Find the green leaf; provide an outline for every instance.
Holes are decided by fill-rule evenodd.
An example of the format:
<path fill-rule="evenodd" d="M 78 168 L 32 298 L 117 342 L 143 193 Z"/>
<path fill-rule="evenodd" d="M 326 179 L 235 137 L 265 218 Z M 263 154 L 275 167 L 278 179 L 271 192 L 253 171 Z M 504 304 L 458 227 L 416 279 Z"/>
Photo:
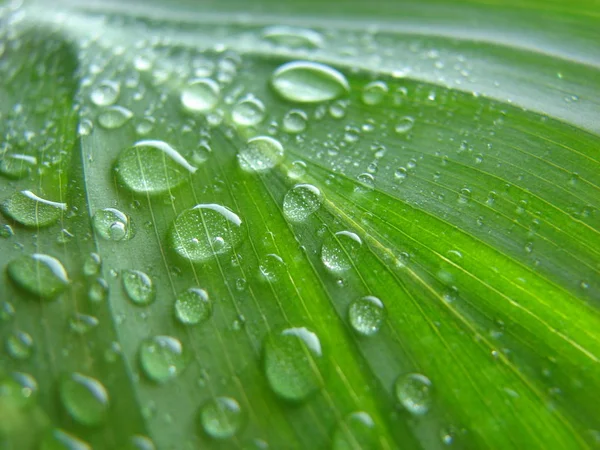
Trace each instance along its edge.
<path fill-rule="evenodd" d="M 0 449 L 77 449 L 308 448 L 594 448 L 600 443 L 600 314 L 600 161 L 599 157 L 600 23 L 596 1 L 452 2 L 193 2 L 61 2 L 7 2 L 0 6 L 1 247 L 4 278 L 0 286 Z"/>

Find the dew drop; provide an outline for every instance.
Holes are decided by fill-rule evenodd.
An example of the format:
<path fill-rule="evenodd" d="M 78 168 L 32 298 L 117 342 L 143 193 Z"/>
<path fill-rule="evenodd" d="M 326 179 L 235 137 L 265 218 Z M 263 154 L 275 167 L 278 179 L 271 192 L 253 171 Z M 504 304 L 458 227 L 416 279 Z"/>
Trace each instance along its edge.
<path fill-rule="evenodd" d="M 106 129 L 116 129 L 122 127 L 126 123 L 133 117 L 133 113 L 128 109 L 121 106 L 111 106 L 102 110 L 98 116 L 98 121 L 99 125 Z"/>
<path fill-rule="evenodd" d="M 323 244 L 321 252 L 321 259 L 326 268 L 330 271 L 336 273 L 343 272 L 351 268 L 359 256 L 362 245 L 362 241 L 358 235 L 349 231 L 341 231 L 331 235 L 327 236 Z"/>
<path fill-rule="evenodd" d="M 28 333 L 21 331 L 16 331 L 8 336 L 6 340 L 6 349 L 9 355 L 13 358 L 17 360 L 23 360 L 27 359 L 32 355 L 33 351 L 34 344 L 33 339 Z"/>
<path fill-rule="evenodd" d="M 431 402 L 431 382 L 425 375 L 414 373 L 402 375 L 396 380 L 395 389 L 396 397 L 406 410 L 415 415 L 422 415 L 428 412 Z"/>
<path fill-rule="evenodd" d="M 292 179 L 298 179 L 302 177 L 306 174 L 307 168 L 306 163 L 298 160 L 293 162 L 289 170 L 288 171 L 288 176 Z"/>
<path fill-rule="evenodd" d="M 322 387 L 323 383 L 322 377 L 323 365 L 321 345 L 318 336 L 304 327 L 299 328 L 289 328 L 277 333 L 272 334 L 267 337 L 264 348 L 264 364 L 266 377 L 271 388 L 277 395 L 289 401 L 300 402 L 304 400 Z"/>
<path fill-rule="evenodd" d="M 274 282 L 278 281 L 283 275 L 286 271 L 286 267 L 285 263 L 282 258 L 278 255 L 274 254 L 269 254 L 260 262 L 259 269 L 262 275 L 267 281 Z"/>
<path fill-rule="evenodd" d="M 90 253 L 84 262 L 83 269 L 84 274 L 89 277 L 99 275 L 102 265 L 102 261 L 100 255 L 96 253 Z"/>
<path fill-rule="evenodd" d="M 313 103 L 331 100 L 346 94 L 349 90 L 349 86 L 347 80 L 340 72 L 326 65 L 318 63 L 305 61 L 295 61 L 284 64 L 277 69 L 272 76 L 271 83 L 274 89 L 283 99 L 294 102 L 305 103 Z"/>
<path fill-rule="evenodd" d="M 38 385 L 36 380 L 30 375 L 26 373 L 16 372 L 8 376 L 4 375 L 0 376 L 0 404 L 7 401 L 12 405 L 19 409 L 31 406 L 35 403 L 38 395 Z"/>
<path fill-rule="evenodd" d="M 133 235 L 133 227 L 131 227 L 129 217 L 119 210 L 112 208 L 107 208 L 96 211 L 93 217 L 92 221 L 95 232 L 104 239 L 114 241 L 129 240 Z"/>
<path fill-rule="evenodd" d="M 141 271 L 135 270 L 128 270 L 123 273 L 123 284 L 125 291 L 132 302 L 137 305 L 144 306 L 153 302 L 155 298 L 155 288 L 151 278 L 148 275 Z"/>
<path fill-rule="evenodd" d="M 271 169 L 282 161 L 284 154 L 284 149 L 281 143 L 277 140 L 273 138 L 265 136 L 258 136 L 247 141 L 238 154 L 238 161 L 242 170 L 249 172 L 264 172 Z"/>
<path fill-rule="evenodd" d="M 283 205 L 283 212 L 286 219 L 291 222 L 302 222 L 308 219 L 309 216 L 318 211 L 322 203 L 322 196 L 320 190 L 316 187 L 310 184 L 298 184 L 288 191 L 284 198 Z"/>
<path fill-rule="evenodd" d="M 308 118 L 305 112 L 301 110 L 295 109 L 291 109 L 283 118 L 282 124 L 284 131 L 290 134 L 297 134 L 303 132 L 307 126 Z"/>
<path fill-rule="evenodd" d="M 66 203 L 55 202 L 41 198 L 29 190 L 25 190 L 16 193 L 3 202 L 1 208 L 3 213 L 10 218 L 27 227 L 35 227 L 39 228 L 49 226 L 57 222 L 67 208 Z"/>
<path fill-rule="evenodd" d="M 370 173 L 366 172 L 358 175 L 356 180 L 360 183 L 355 189 L 356 192 L 360 192 L 362 193 L 372 191 L 375 187 L 375 177 Z"/>
<path fill-rule="evenodd" d="M 209 78 L 201 78 L 199 79 L 195 79 L 185 86 L 181 94 L 181 103 L 184 109 L 193 113 L 203 113 L 213 110 L 218 103 L 220 98 L 220 88 L 217 82 Z"/>
<path fill-rule="evenodd" d="M 83 425 L 90 426 L 98 425 L 104 421 L 109 408 L 109 396 L 107 391 L 103 384 L 94 378 L 75 372 L 65 377 L 62 381 L 60 387 L 60 396 L 63 406 L 74 420 Z"/>
<path fill-rule="evenodd" d="M 156 447 L 151 439 L 145 436 L 141 435 L 133 435 L 129 441 L 129 445 L 126 450 L 156 450 Z"/>
<path fill-rule="evenodd" d="M 242 409 L 235 399 L 228 397 L 218 397 L 209 401 L 200 408 L 200 421 L 202 428 L 206 434 L 215 439 L 225 439 L 233 437 L 242 427 L 244 419 Z"/>
<path fill-rule="evenodd" d="M 120 91 L 120 87 L 118 83 L 111 81 L 102 81 L 96 86 L 91 90 L 90 98 L 93 103 L 98 106 L 107 106 L 111 105 L 115 103 L 119 95 Z"/>
<path fill-rule="evenodd" d="M 6 301 L 2 301 L 1 303 L 0 301 L 0 322 L 8 322 L 12 320 L 14 318 L 15 314 L 15 309 L 11 302 Z"/>
<path fill-rule="evenodd" d="M 189 164 L 181 154 L 166 142 L 158 140 L 144 140 L 136 142 L 132 147 L 124 149 L 119 155 L 116 166 L 116 173 L 122 183 L 133 192 L 153 195 L 166 193 L 189 179 L 189 175 L 195 173 L 197 168 Z"/>
<path fill-rule="evenodd" d="M 77 132 L 79 136 L 86 136 L 90 135 L 93 130 L 94 126 L 93 122 L 90 120 L 85 118 L 80 121 L 78 125 Z"/>
<path fill-rule="evenodd" d="M 92 448 L 89 444 L 75 436 L 72 435 L 61 429 L 53 429 L 44 436 L 40 443 L 39 450 L 92 450 Z"/>
<path fill-rule="evenodd" d="M 193 262 L 204 262 L 217 255 L 227 253 L 239 245 L 243 237 L 241 226 L 242 222 L 239 216 L 224 206 L 215 204 L 200 204 L 192 208 L 184 211 L 176 218 L 171 227 L 169 233 L 171 244 L 177 254 Z"/>
<path fill-rule="evenodd" d="M 322 35 L 315 31 L 310 29 L 286 26 L 271 26 L 264 29 L 262 35 L 264 39 L 279 45 L 291 48 L 316 48 L 321 47 L 323 43 L 323 39 Z"/>
<path fill-rule="evenodd" d="M 250 95 L 243 98 L 233 107 L 231 115 L 234 122 L 238 125 L 248 127 L 257 125 L 265 119 L 265 106 L 261 101 L 253 96 Z"/>
<path fill-rule="evenodd" d="M 406 116 L 399 119 L 394 129 L 397 134 L 404 134 L 408 132 L 413 128 L 414 124 L 414 120 L 411 116 Z"/>
<path fill-rule="evenodd" d="M 369 105 L 376 105 L 382 102 L 382 101 L 389 91 L 389 89 L 386 83 L 382 81 L 375 81 L 367 84 L 363 89 L 362 96 L 362 100 L 364 104 Z"/>
<path fill-rule="evenodd" d="M 42 254 L 23 255 L 22 256 L 10 262 L 7 268 L 8 275 L 15 284 L 29 293 L 34 295 L 42 299 L 50 300 L 54 298 L 64 290 L 69 283 L 67 273 L 61 262 L 57 259 L 48 255 Z"/>
<path fill-rule="evenodd" d="M 205 290 L 197 288 L 191 288 L 178 295 L 175 304 L 175 315 L 180 322 L 187 325 L 195 325 L 206 321 L 212 315 L 212 306 L 207 293 Z"/>
<path fill-rule="evenodd" d="M 141 367 L 148 378 L 158 383 L 164 383 L 177 377 L 187 366 L 189 359 L 187 352 L 179 340 L 170 336 L 155 336 L 144 341 L 140 346 L 139 355 Z"/>
<path fill-rule="evenodd" d="M 370 336 L 376 334 L 379 330 L 383 322 L 385 315 L 385 311 L 383 303 L 377 297 L 371 296 L 366 296 L 355 300 L 349 305 L 348 314 L 349 321 L 353 329 L 358 333 L 365 336 Z"/>
<path fill-rule="evenodd" d="M 89 300 L 93 303 L 100 303 L 107 299 L 109 287 L 107 283 L 103 278 L 98 278 L 91 282 L 88 291 L 88 296 Z"/>
<path fill-rule="evenodd" d="M 37 159 L 32 156 L 21 154 L 5 154 L 0 160 L 0 174 L 9 179 L 20 179 L 26 177 L 37 163 Z"/>
<path fill-rule="evenodd" d="M 377 448 L 377 436 L 375 432 L 375 424 L 370 415 L 365 412 L 354 412 L 344 418 L 343 422 L 337 426 L 332 439 L 332 450 L 368 450 Z"/>
<path fill-rule="evenodd" d="M 93 316 L 80 313 L 76 313 L 69 319 L 69 327 L 71 331 L 77 334 L 82 335 L 86 334 L 98 326 L 99 322 L 97 318 Z"/>

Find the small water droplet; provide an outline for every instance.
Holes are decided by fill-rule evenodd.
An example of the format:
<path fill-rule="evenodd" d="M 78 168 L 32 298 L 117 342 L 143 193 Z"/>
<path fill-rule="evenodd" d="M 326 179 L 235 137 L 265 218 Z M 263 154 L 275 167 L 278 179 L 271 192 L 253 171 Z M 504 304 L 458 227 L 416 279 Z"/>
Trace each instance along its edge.
<path fill-rule="evenodd" d="M 119 95 L 120 91 L 120 85 L 114 81 L 110 81 L 106 80 L 101 82 L 91 90 L 90 98 L 93 103 L 98 106 L 107 106 L 111 105 L 115 103 Z"/>
<path fill-rule="evenodd" d="M 306 61 L 293 61 L 285 64 L 279 67 L 272 75 L 271 83 L 274 89 L 283 99 L 294 102 L 305 103 L 310 103 L 321 102 L 331 100 L 341 96 L 349 91 L 349 86 L 345 77 L 338 71 L 326 65 L 318 63 Z"/>
<path fill-rule="evenodd" d="M 34 227 L 38 228 L 50 226 L 56 222 L 67 209 L 66 203 L 53 202 L 40 197 L 28 190 L 24 190 L 14 194 L 2 203 L 1 210 L 6 216 L 27 227 Z"/>
<path fill-rule="evenodd" d="M 347 416 L 337 427 L 334 433 L 332 441 L 332 450 L 369 450 L 377 448 L 377 436 L 375 432 L 375 424 L 370 415 L 365 412 L 354 412 Z"/>
<path fill-rule="evenodd" d="M 323 37 L 317 32 L 310 29 L 287 26 L 278 25 L 276 26 L 270 26 L 264 29 L 262 33 L 263 38 L 276 44 L 291 48 L 317 48 L 322 46 L 323 42 Z"/>
<path fill-rule="evenodd" d="M 386 83 L 382 81 L 375 81 L 367 84 L 363 89 L 362 96 L 362 100 L 364 104 L 369 105 L 376 105 L 382 102 L 382 101 L 389 91 L 389 89 Z"/>
<path fill-rule="evenodd" d="M 140 435 L 133 435 L 129 441 L 129 445 L 126 450 L 157 450 L 152 440 L 146 436 Z"/>
<path fill-rule="evenodd" d="M 379 330 L 383 322 L 385 315 L 385 311 L 383 303 L 377 297 L 371 296 L 365 296 L 352 302 L 349 307 L 348 313 L 349 321 L 353 329 L 358 333 L 362 335 L 369 336 L 376 334 Z"/>
<path fill-rule="evenodd" d="M 305 112 L 301 110 L 295 109 L 291 109 L 283 118 L 282 125 L 285 132 L 292 134 L 297 134 L 303 132 L 307 126 L 308 118 Z"/>
<path fill-rule="evenodd" d="M 89 277 L 99 275 L 102 265 L 102 261 L 100 255 L 96 253 L 90 253 L 84 262 L 83 269 L 84 275 Z"/>
<path fill-rule="evenodd" d="M 259 136 L 249 140 L 240 150 L 238 154 L 238 162 L 243 170 L 249 172 L 263 172 L 271 169 L 282 161 L 284 153 L 284 149 L 281 143 L 277 140 L 273 138 L 265 136 Z"/>
<path fill-rule="evenodd" d="M 288 176 L 292 179 L 298 179 L 302 177 L 306 174 L 307 168 L 306 163 L 302 161 L 294 161 L 288 171 Z"/>
<path fill-rule="evenodd" d="M 131 226 L 129 217 L 122 212 L 114 208 L 106 208 L 101 210 L 96 211 L 93 217 L 92 221 L 94 229 L 98 235 L 104 239 L 115 241 L 127 240 L 133 237 L 133 227 Z"/>
<path fill-rule="evenodd" d="M 265 116 L 265 106 L 261 101 L 252 95 L 248 95 L 243 98 L 233 107 L 231 115 L 234 122 L 239 125 L 244 127 L 255 126 L 264 120 Z"/>
<path fill-rule="evenodd" d="M 39 448 L 39 450 L 92 450 L 92 448 L 89 444 L 75 436 L 70 434 L 63 430 L 57 428 L 50 431 L 42 438 Z"/>
<path fill-rule="evenodd" d="M 158 383 L 164 383 L 177 377 L 186 368 L 189 361 L 189 357 L 181 342 L 176 338 L 169 336 L 156 336 L 145 340 L 141 345 L 139 353 L 141 367 L 148 378 Z"/>
<path fill-rule="evenodd" d="M 88 291 L 88 296 L 89 300 L 93 303 L 99 303 L 105 301 L 108 295 L 109 286 L 105 280 L 101 278 L 98 278 L 91 282 Z"/>
<path fill-rule="evenodd" d="M 6 301 L 2 301 L 1 303 L 0 301 L 0 321 L 3 322 L 8 322 L 12 320 L 14 318 L 15 314 L 15 309 L 11 302 Z"/>
<path fill-rule="evenodd" d="M 230 438 L 236 434 L 242 427 L 244 419 L 242 409 L 235 399 L 228 397 L 218 397 L 209 401 L 200 408 L 200 422 L 202 427 L 206 434 L 215 439 L 225 439 Z"/>
<path fill-rule="evenodd" d="M 133 117 L 133 113 L 128 109 L 121 106 L 111 106 L 102 110 L 98 116 L 98 121 L 99 125 L 106 129 L 116 129 L 122 127 L 126 123 Z"/>
<path fill-rule="evenodd" d="M 87 333 L 98 326 L 99 322 L 97 318 L 93 316 L 85 314 L 79 313 L 75 313 L 69 321 L 69 326 L 72 331 L 77 334 L 82 335 Z"/>
<path fill-rule="evenodd" d="M 458 202 L 462 204 L 466 204 L 470 202 L 472 194 L 471 190 L 467 188 L 461 188 L 459 192 Z"/>
<path fill-rule="evenodd" d="M 358 175 L 357 180 L 360 184 L 355 188 L 355 192 L 363 193 L 371 191 L 375 188 L 375 177 L 370 173 L 366 172 Z"/>
<path fill-rule="evenodd" d="M 143 272 L 136 270 L 128 270 L 123 273 L 123 279 L 122 279 L 124 288 L 128 296 L 133 303 L 140 306 L 144 306 L 153 302 L 155 298 L 155 288 L 151 278 Z"/>
<path fill-rule="evenodd" d="M 292 222 L 302 222 L 308 219 L 309 216 L 318 211 L 322 203 L 322 196 L 320 190 L 315 186 L 308 184 L 298 184 L 288 191 L 284 198 L 283 205 L 283 212 L 286 219 Z"/>
<path fill-rule="evenodd" d="M 431 381 L 424 375 L 416 373 L 408 373 L 410 374 L 401 375 L 397 380 L 395 384 L 395 391 L 397 399 L 403 406 L 407 410 L 411 413 L 417 415 L 422 415 L 428 412 L 431 402 Z"/>
<path fill-rule="evenodd" d="M 48 255 L 41 254 L 23 255 L 22 256 L 10 262 L 7 267 L 8 275 L 15 284 L 26 291 L 42 299 L 50 300 L 54 298 L 64 290 L 69 283 L 69 281 L 66 270 L 59 260 Z"/>
<path fill-rule="evenodd" d="M 13 358 L 19 360 L 23 360 L 27 359 L 31 356 L 33 352 L 33 348 L 34 344 L 33 339 L 28 333 L 21 331 L 16 331 L 9 335 L 6 340 L 6 349 L 9 355 Z"/>
<path fill-rule="evenodd" d="M 144 136 L 150 133 L 154 128 L 156 120 L 152 116 L 147 116 L 140 119 L 136 124 L 135 128 L 137 135 Z"/>
<path fill-rule="evenodd" d="M 86 136 L 90 135 L 93 130 L 94 126 L 93 122 L 90 120 L 85 118 L 80 121 L 78 125 L 77 132 L 79 136 Z"/>
<path fill-rule="evenodd" d="M 343 272 L 350 269 L 355 263 L 359 256 L 362 245 L 362 241 L 358 235 L 349 231 L 341 231 L 331 235 L 327 236 L 323 244 L 321 252 L 321 259 L 326 268 L 334 273 Z"/>
<path fill-rule="evenodd" d="M 207 293 L 205 290 L 197 288 L 191 288 L 178 295 L 175 304 L 175 315 L 180 322 L 187 325 L 195 325 L 206 321 L 212 315 L 212 306 Z"/>
<path fill-rule="evenodd" d="M 7 401 L 12 405 L 19 409 L 32 406 L 38 398 L 38 384 L 34 377 L 26 373 L 16 372 L 9 376 L 5 375 L 0 376 L 0 404 Z"/>
<path fill-rule="evenodd" d="M 215 108 L 219 101 L 220 97 L 220 88 L 218 83 L 209 78 L 202 78 L 198 79 L 195 79 L 185 86 L 181 94 L 181 103 L 184 109 L 193 113 L 205 113 Z"/>
<path fill-rule="evenodd" d="M 286 271 L 286 267 L 285 263 L 282 258 L 278 255 L 274 254 L 268 254 L 261 262 L 259 266 L 259 270 L 263 276 L 267 281 L 274 282 L 278 281 Z"/>
<path fill-rule="evenodd" d="M 60 395 L 62 403 L 64 407 L 73 419 L 83 425 L 90 426 L 97 425 L 104 421 L 109 408 L 109 398 L 107 390 L 102 383 L 91 377 L 75 372 L 65 377 L 62 381 L 60 387 Z"/>
<path fill-rule="evenodd" d="M 408 132 L 413 128 L 414 124 L 414 120 L 411 116 L 406 116 L 399 119 L 394 129 L 397 134 L 404 134 Z"/>

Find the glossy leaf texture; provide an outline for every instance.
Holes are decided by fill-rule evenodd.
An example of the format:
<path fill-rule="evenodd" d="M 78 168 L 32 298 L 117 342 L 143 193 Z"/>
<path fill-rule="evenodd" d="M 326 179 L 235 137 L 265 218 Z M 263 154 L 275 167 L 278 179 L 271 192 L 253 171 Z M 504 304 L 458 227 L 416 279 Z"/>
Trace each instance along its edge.
<path fill-rule="evenodd" d="M 251 3 L 185 2 L 7 2 L 0 6 L 1 246 L 3 278 L 0 288 L 0 448 L 129 448 L 133 449 L 266 448 L 274 449 L 594 448 L 600 443 L 600 314 L 600 125 L 599 19 L 595 2 L 375 2 L 280 3 L 263 0 Z"/>

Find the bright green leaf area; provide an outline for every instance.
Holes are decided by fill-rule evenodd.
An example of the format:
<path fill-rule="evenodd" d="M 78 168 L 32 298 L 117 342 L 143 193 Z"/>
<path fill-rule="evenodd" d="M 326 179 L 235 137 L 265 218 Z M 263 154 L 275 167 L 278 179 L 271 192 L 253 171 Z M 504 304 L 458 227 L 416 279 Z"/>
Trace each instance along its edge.
<path fill-rule="evenodd" d="M 334 1 L 46 1 L 0 3 L 0 268 L 0 449 L 395 449 L 482 448 L 557 449 L 598 448 L 600 442 L 600 5 L 597 1 Z"/>

